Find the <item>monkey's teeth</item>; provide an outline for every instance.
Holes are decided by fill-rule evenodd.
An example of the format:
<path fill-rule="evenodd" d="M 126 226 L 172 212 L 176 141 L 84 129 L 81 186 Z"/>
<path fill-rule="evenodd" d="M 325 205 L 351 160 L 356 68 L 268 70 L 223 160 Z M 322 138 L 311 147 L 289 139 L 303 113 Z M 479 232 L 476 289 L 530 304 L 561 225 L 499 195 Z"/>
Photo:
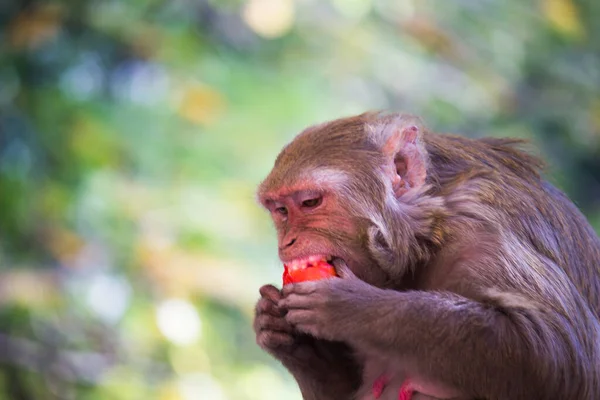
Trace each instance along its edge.
<path fill-rule="evenodd" d="M 327 262 L 327 257 L 322 255 L 313 255 L 308 257 L 300 259 L 296 259 L 289 262 L 285 264 L 288 269 L 289 270 L 293 271 L 301 269 L 307 268 L 309 264 L 313 264 L 318 262 L 323 261 Z"/>

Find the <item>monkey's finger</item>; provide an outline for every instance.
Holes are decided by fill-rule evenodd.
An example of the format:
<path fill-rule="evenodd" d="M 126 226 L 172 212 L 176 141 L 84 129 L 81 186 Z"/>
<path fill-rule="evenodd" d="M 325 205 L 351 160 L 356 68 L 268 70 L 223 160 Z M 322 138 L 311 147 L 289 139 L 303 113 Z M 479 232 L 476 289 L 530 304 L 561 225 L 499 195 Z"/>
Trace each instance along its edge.
<path fill-rule="evenodd" d="M 284 298 L 288 296 L 292 293 L 303 294 L 308 294 L 312 293 L 316 291 L 319 284 L 323 284 L 324 280 L 322 281 L 307 281 L 299 283 L 292 284 L 288 284 L 283 287 L 282 292 Z"/>
<path fill-rule="evenodd" d="M 256 324 L 255 328 L 257 332 L 266 330 L 282 332 L 287 333 L 292 333 L 293 329 L 291 325 L 283 318 L 279 317 L 275 317 L 268 315 L 264 314 L 257 317 L 255 324 Z"/>
<path fill-rule="evenodd" d="M 278 317 L 284 316 L 285 312 L 274 302 L 269 299 L 261 298 L 257 303 L 255 311 L 257 315 L 262 314 L 268 314 L 273 316 Z"/>
<path fill-rule="evenodd" d="M 259 290 L 260 293 L 263 298 L 267 298 L 275 303 L 277 303 L 282 297 L 281 291 L 274 286 L 269 284 L 261 287 Z"/>
<path fill-rule="evenodd" d="M 294 339 L 292 335 L 285 333 L 267 330 L 260 332 L 257 336 L 257 342 L 260 347 L 265 348 L 272 349 L 285 346 L 292 346 L 294 343 Z"/>
<path fill-rule="evenodd" d="M 316 317 L 314 311 L 304 310 L 290 310 L 286 316 L 286 321 L 294 326 L 303 325 L 310 325 L 316 323 Z"/>
<path fill-rule="evenodd" d="M 283 309 L 289 311 L 293 309 L 305 309 L 312 308 L 315 303 L 314 299 L 309 296 L 307 296 L 296 294 L 291 294 L 278 302 L 279 309 Z"/>
<path fill-rule="evenodd" d="M 291 326 L 285 319 L 283 316 L 274 316 L 267 314 L 260 314 L 255 316 L 253 323 L 253 329 L 257 334 L 264 330 L 280 331 L 286 333 L 291 333 L 293 330 Z"/>

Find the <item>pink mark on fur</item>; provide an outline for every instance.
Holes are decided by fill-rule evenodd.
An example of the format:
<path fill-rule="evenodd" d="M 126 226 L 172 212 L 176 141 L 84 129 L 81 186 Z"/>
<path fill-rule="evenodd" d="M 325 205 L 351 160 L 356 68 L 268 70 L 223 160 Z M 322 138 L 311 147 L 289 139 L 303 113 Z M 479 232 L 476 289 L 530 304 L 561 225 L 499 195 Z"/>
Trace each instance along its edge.
<path fill-rule="evenodd" d="M 373 394 L 375 399 L 379 399 L 383 393 L 385 387 L 389 382 L 390 378 L 385 374 L 377 378 L 373 384 L 372 389 Z M 411 400 L 413 395 L 414 391 L 412 384 L 407 378 L 403 383 L 400 389 L 399 394 L 398 400 Z"/>
<path fill-rule="evenodd" d="M 400 389 L 398 400 L 411 400 L 412 398 L 413 393 L 413 389 L 411 384 L 409 380 L 405 380 Z"/>
<path fill-rule="evenodd" d="M 376 379 L 373 385 L 372 390 L 373 394 L 376 399 L 380 398 L 382 394 L 385 387 L 389 381 L 389 377 L 385 375 L 381 375 L 380 377 Z"/>

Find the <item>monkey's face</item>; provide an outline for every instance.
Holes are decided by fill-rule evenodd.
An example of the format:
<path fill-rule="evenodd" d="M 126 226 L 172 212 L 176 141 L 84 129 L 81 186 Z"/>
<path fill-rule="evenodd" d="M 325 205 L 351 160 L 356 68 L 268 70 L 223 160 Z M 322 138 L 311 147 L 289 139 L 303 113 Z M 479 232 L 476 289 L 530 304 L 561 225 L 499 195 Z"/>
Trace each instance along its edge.
<path fill-rule="evenodd" d="M 378 266 L 370 251 L 368 230 L 372 225 L 372 218 L 379 213 L 385 200 L 385 185 L 382 180 L 380 166 L 383 162 L 380 153 L 365 135 L 356 137 L 345 132 L 338 134 L 316 130 L 302 133 L 280 153 L 273 169 L 259 188 L 259 200 L 270 213 L 278 234 L 279 257 L 284 264 L 300 266 L 312 260 L 323 259 L 330 262 L 335 258 L 341 258 L 358 277 L 374 285 L 383 285 L 387 275 Z M 357 132 L 364 133 L 364 126 L 357 126 Z"/>
<path fill-rule="evenodd" d="M 386 277 L 377 266 L 369 251 L 367 236 L 367 224 L 364 218 L 355 217 L 342 193 L 332 185 L 309 186 L 296 184 L 280 188 L 269 194 L 262 197 L 261 201 L 270 213 L 277 231 L 279 256 L 282 262 L 291 267 L 301 267 L 310 262 L 325 260 L 331 263 L 336 258 L 342 259 L 353 271 L 359 277 L 372 284 L 382 285 Z"/>

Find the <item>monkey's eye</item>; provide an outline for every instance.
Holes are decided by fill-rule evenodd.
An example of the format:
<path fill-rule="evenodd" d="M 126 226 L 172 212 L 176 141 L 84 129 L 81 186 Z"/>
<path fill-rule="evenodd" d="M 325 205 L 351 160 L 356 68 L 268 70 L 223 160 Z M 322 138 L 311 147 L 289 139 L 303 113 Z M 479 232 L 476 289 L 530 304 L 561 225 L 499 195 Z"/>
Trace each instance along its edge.
<path fill-rule="evenodd" d="M 284 216 L 286 216 L 288 213 L 288 211 L 286 207 L 278 207 L 274 209 L 275 212 Z"/>
<path fill-rule="evenodd" d="M 318 198 L 313 198 L 305 200 L 302 203 L 302 207 L 307 208 L 312 208 L 316 207 L 321 204 L 322 200 L 322 197 L 316 197 Z"/>

